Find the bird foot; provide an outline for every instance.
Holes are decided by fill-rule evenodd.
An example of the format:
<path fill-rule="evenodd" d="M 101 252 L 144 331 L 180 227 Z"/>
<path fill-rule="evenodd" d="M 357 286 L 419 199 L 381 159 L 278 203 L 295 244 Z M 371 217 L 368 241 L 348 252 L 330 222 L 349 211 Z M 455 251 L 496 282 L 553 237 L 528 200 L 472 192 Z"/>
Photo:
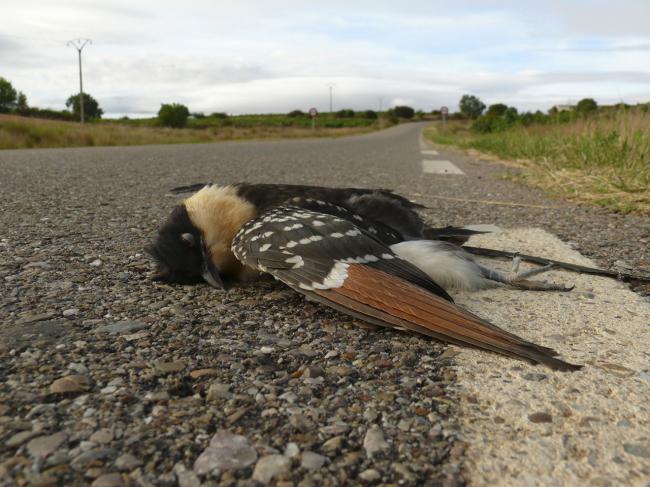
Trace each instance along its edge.
<path fill-rule="evenodd" d="M 507 284 L 519 289 L 543 291 L 559 291 L 564 292 L 571 291 L 575 286 L 567 286 L 563 284 L 557 284 L 544 281 L 532 281 L 527 278 L 544 273 L 556 267 L 554 263 L 542 267 L 520 272 L 519 267 L 522 259 L 515 254 L 513 260 L 511 272 L 506 275 L 504 282 Z"/>

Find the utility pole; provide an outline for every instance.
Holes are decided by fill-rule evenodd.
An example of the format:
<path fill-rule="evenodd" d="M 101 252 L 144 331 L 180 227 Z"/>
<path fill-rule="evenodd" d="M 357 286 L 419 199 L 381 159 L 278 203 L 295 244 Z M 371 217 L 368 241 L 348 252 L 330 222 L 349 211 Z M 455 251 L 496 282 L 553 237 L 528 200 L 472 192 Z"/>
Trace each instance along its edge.
<path fill-rule="evenodd" d="M 80 123 L 83 124 L 84 122 L 84 98 L 83 93 L 82 70 L 82 51 L 84 47 L 88 44 L 92 44 L 92 39 L 87 39 L 78 38 L 67 42 L 67 46 L 71 46 L 77 49 L 78 53 L 79 75 L 79 82 L 80 86 L 79 93 L 80 115 Z"/>
<path fill-rule="evenodd" d="M 329 92 L 329 109 L 330 115 L 333 111 L 332 92 L 333 90 L 334 84 L 330 84 L 329 86 L 328 84 Z"/>

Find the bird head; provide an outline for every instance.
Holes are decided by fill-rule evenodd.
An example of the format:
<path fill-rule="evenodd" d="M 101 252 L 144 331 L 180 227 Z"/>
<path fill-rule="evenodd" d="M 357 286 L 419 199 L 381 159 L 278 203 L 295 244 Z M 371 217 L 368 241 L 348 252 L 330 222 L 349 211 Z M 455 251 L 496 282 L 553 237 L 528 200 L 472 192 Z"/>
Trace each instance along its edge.
<path fill-rule="evenodd" d="M 156 262 L 159 269 L 153 279 L 165 282 L 189 284 L 204 281 L 216 288 L 223 289 L 223 277 L 239 277 L 244 271 L 243 267 L 235 257 L 230 249 L 234 236 L 244 223 L 254 217 L 255 209 L 253 205 L 237 195 L 236 188 L 229 186 L 206 186 L 174 208 L 170 216 L 161 226 L 153 243 L 146 249 Z"/>

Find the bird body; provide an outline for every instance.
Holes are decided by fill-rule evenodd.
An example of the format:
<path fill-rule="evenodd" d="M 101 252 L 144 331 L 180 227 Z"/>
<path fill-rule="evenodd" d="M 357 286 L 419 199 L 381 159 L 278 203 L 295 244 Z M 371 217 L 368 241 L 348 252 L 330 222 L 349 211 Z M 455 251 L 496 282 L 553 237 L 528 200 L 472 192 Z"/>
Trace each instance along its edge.
<path fill-rule="evenodd" d="M 461 229 L 436 229 L 427 227 L 414 210 L 420 206 L 386 190 L 342 189 L 303 186 L 238 184 L 231 186 L 205 186 L 182 203 L 161 228 L 155 242 L 148 250 L 160 265 L 157 279 L 173 282 L 190 282 L 202 279 L 217 287 L 223 287 L 222 278 L 250 279 L 260 272 L 267 273 L 308 297 L 368 322 L 423 334 L 455 344 L 482 348 L 561 370 L 574 370 L 580 367 L 557 359 L 553 350 L 529 342 L 505 331 L 455 304 L 447 291 L 450 287 L 480 288 L 491 279 L 489 273 L 460 248 L 450 243 L 422 239 L 440 234 L 442 238 L 463 239 L 471 232 Z"/>

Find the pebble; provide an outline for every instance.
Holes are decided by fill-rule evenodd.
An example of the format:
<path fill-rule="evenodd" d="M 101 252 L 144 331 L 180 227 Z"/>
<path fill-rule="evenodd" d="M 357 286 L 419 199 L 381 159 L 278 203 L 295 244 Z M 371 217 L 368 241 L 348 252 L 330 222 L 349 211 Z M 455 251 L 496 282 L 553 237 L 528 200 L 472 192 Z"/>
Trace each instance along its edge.
<path fill-rule="evenodd" d="M 137 458 L 133 455 L 129 453 L 126 453 L 121 455 L 116 459 L 114 463 L 115 467 L 122 471 L 130 471 L 142 465 L 142 461 Z"/>
<path fill-rule="evenodd" d="M 174 466 L 174 472 L 177 478 L 179 487 L 200 487 L 201 482 L 197 476 L 192 470 L 188 470 L 182 463 L 179 463 Z"/>
<path fill-rule="evenodd" d="M 224 399 L 229 399 L 233 397 L 233 394 L 229 392 L 230 384 L 215 382 L 210 385 L 207 392 L 206 396 L 207 400 Z"/>
<path fill-rule="evenodd" d="M 302 453 L 301 462 L 301 467 L 311 471 L 320 469 L 325 463 L 327 459 L 325 456 L 310 451 L 306 451 Z"/>
<path fill-rule="evenodd" d="M 67 375 L 56 380 L 50 384 L 50 392 L 53 394 L 64 394 L 67 392 L 76 392 L 87 391 L 90 387 L 91 383 L 89 378 L 84 375 L 78 374 L 74 374 L 72 375 Z"/>
<path fill-rule="evenodd" d="M 639 457 L 643 458 L 650 459 L 650 449 L 641 445 L 636 444 L 625 443 L 627 444 L 623 444 L 623 448 L 626 453 Z"/>
<path fill-rule="evenodd" d="M 552 421 L 552 416 L 549 414 L 545 412 L 537 412 L 529 415 L 528 418 L 531 422 L 536 423 L 551 423 Z"/>
<path fill-rule="evenodd" d="M 92 483 L 90 487 L 121 487 L 125 485 L 123 479 L 119 473 L 109 473 L 98 476 Z"/>
<path fill-rule="evenodd" d="M 343 436 L 336 436 L 332 438 L 323 443 L 321 447 L 322 451 L 327 452 L 335 452 L 341 449 L 343 444 Z"/>
<path fill-rule="evenodd" d="M 63 311 L 62 313 L 64 317 L 68 317 L 75 316 L 79 314 L 80 310 L 76 308 L 71 308 Z"/>
<path fill-rule="evenodd" d="M 359 478 L 366 482 L 375 482 L 381 479 L 381 475 L 380 474 L 377 470 L 373 469 L 368 469 L 366 470 L 365 470 L 359 474 Z"/>
<path fill-rule="evenodd" d="M 284 452 L 284 455 L 289 458 L 296 458 L 300 453 L 300 449 L 296 442 L 291 442 L 286 445 Z"/>
<path fill-rule="evenodd" d="M 215 469 L 222 470 L 235 470 L 244 468 L 253 463 L 257 460 L 257 452 L 247 438 L 243 436 L 237 435 L 225 430 L 221 430 L 213 436 L 208 447 L 204 450 L 194 463 L 193 469 L 196 474 L 203 475 Z"/>
<path fill-rule="evenodd" d="M 183 371 L 185 367 L 185 364 L 181 362 L 159 362 L 155 364 L 155 368 L 158 372 L 165 373 L 171 373 Z"/>
<path fill-rule="evenodd" d="M 111 448 L 99 447 L 84 452 L 78 455 L 71 461 L 70 465 L 77 470 L 81 470 L 85 468 L 92 462 L 96 460 L 102 460 L 110 457 L 115 454 L 115 450 Z"/>
<path fill-rule="evenodd" d="M 100 326 L 95 328 L 95 331 L 103 333 L 116 334 L 127 334 L 135 332 L 143 329 L 147 327 L 146 323 L 139 321 L 126 320 Z"/>
<path fill-rule="evenodd" d="M 213 376 L 218 374 L 218 370 L 211 368 L 205 368 L 207 369 L 202 369 L 192 370 L 189 375 L 194 379 L 195 379 L 206 376 Z"/>
<path fill-rule="evenodd" d="M 53 434 L 34 438 L 27 443 L 27 450 L 33 458 L 45 458 L 57 449 L 67 438 L 66 432 L 59 432 Z"/>
<path fill-rule="evenodd" d="M 364 438 L 363 444 L 366 454 L 369 458 L 378 453 L 389 448 L 389 444 L 385 440 L 384 435 L 381 429 L 378 426 L 374 425 L 370 428 L 369 428 Z"/>
<path fill-rule="evenodd" d="M 265 456 L 259 459 L 255 466 L 252 479 L 262 483 L 267 484 L 274 478 L 288 472 L 290 467 L 290 460 L 282 455 L 274 454 Z"/>
<path fill-rule="evenodd" d="M 5 443 L 6 446 L 11 448 L 16 447 L 21 445 L 38 434 L 38 432 L 32 431 L 22 431 L 17 433 L 16 433 L 9 438 Z"/>
<path fill-rule="evenodd" d="M 100 259 L 96 259 L 89 263 L 89 265 L 92 267 L 98 267 L 102 265 L 102 261 Z"/>
<path fill-rule="evenodd" d="M 86 366 L 80 363 L 77 363 L 73 362 L 69 364 L 68 364 L 67 368 L 77 373 L 78 374 L 87 374 L 88 370 Z"/>
<path fill-rule="evenodd" d="M 113 440 L 114 436 L 112 431 L 107 428 L 102 428 L 93 433 L 89 438 L 90 441 L 97 443 L 104 444 L 109 443 Z"/>

